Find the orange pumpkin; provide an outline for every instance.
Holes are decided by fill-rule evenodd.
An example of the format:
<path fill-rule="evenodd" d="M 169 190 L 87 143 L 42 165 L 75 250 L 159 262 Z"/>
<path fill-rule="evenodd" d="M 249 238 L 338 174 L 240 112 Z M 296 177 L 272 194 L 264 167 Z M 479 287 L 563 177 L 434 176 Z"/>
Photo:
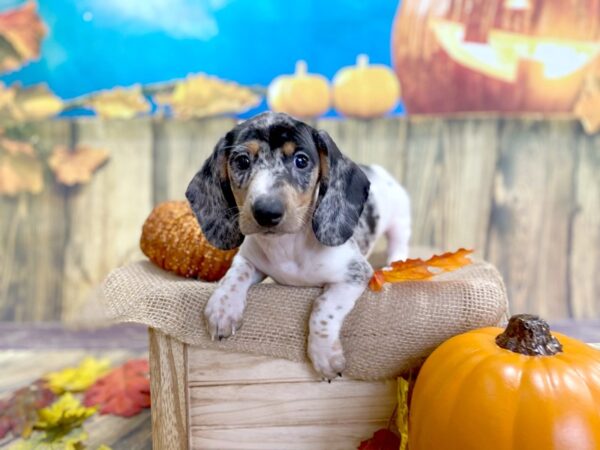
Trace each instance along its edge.
<path fill-rule="evenodd" d="M 449 0 L 402 0 L 394 24 L 392 43 L 392 59 L 403 89 L 403 97 L 408 113 L 434 113 L 468 111 L 537 111 L 541 112 L 572 111 L 587 69 L 600 50 L 600 0 L 474 0 L 466 2 L 456 2 Z"/>
<path fill-rule="evenodd" d="M 389 67 L 382 65 L 369 65 L 368 55 L 361 54 L 357 58 L 356 66 L 344 67 L 337 72 L 333 80 L 333 101 L 335 109 L 346 116 L 362 118 L 372 118 L 384 115 L 394 109 L 397 105 L 400 93 L 400 86 L 393 72 Z"/>
<path fill-rule="evenodd" d="M 512 317 L 504 333 L 500 328 L 486 328 L 466 333 L 450 339 L 436 349 L 426 361 L 417 378 L 412 397 L 409 424 L 409 449 L 415 450 L 600 450 L 600 352 L 577 340 L 558 333 L 551 335 L 548 325 L 536 316 L 518 315 Z"/>
<path fill-rule="evenodd" d="M 275 78 L 269 86 L 267 94 L 267 101 L 270 109 L 276 112 L 283 112 L 298 117 L 314 117 L 322 115 L 329 109 L 331 104 L 329 83 L 326 78 L 321 75 L 307 73 L 307 65 L 305 61 L 297 61 L 294 75 L 282 75 Z"/>

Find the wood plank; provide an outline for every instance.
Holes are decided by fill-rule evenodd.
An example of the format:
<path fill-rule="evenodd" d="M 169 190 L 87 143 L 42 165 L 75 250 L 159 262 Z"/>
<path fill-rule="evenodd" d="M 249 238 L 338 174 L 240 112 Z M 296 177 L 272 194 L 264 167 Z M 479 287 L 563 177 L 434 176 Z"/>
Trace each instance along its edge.
<path fill-rule="evenodd" d="M 299 425 L 347 423 L 377 422 L 389 419 L 396 403 L 396 381 L 371 382 L 347 380 L 337 380 L 331 383 L 321 382 L 276 383 L 190 387 L 190 422 L 192 426 L 227 428 L 297 426 Z"/>
<path fill-rule="evenodd" d="M 76 143 L 110 150 L 110 160 L 93 177 L 90 183 L 70 190 L 68 227 L 69 234 L 65 252 L 65 264 L 62 320 L 76 321 L 77 315 L 88 299 L 92 302 L 94 290 L 111 270 L 126 263 L 143 257 L 139 247 L 141 228 L 152 207 L 152 134 L 149 120 L 119 121 L 81 120 L 76 121 Z"/>
<path fill-rule="evenodd" d="M 411 245 L 431 246 L 441 248 L 441 243 L 439 238 L 442 234 L 442 199 L 440 195 L 444 188 L 442 184 L 442 175 L 443 167 L 441 163 L 442 149 L 439 138 L 442 131 L 442 119 L 416 117 L 410 119 L 407 132 L 407 142 L 405 167 L 403 176 L 404 184 L 411 198 L 412 230 Z"/>
<path fill-rule="evenodd" d="M 487 259 L 498 266 L 505 279 L 512 313 L 528 312 L 538 314 L 547 319 L 569 317 L 567 269 L 570 235 L 570 218 L 574 209 L 573 177 L 575 157 L 574 153 L 576 127 L 572 121 L 520 120 L 507 120 L 501 132 L 499 164 L 494 183 L 494 201 L 492 213 Z"/>
<path fill-rule="evenodd" d="M 441 234 L 434 236 L 433 241 L 437 247 L 450 251 L 461 247 L 475 249 L 477 256 L 483 257 L 485 252 L 491 207 L 491 196 L 498 149 L 498 120 L 488 118 L 475 120 L 449 119 L 444 120 L 439 138 L 442 146 L 441 153 L 441 172 L 440 189 L 437 194 L 440 198 L 439 228 L 434 226 L 433 230 L 439 230 Z"/>
<path fill-rule="evenodd" d="M 571 244 L 569 257 L 569 279 L 571 315 L 576 318 L 595 318 L 600 317 L 600 260 L 600 135 L 588 136 L 580 132 L 577 142 L 577 165 L 575 171 L 575 193 L 576 211 L 574 215 L 571 230 Z"/>
<path fill-rule="evenodd" d="M 153 200 L 155 204 L 163 201 L 185 199 L 185 192 L 190 181 L 212 152 L 219 139 L 225 135 L 235 125 L 236 120 L 232 118 L 213 118 L 193 121 L 162 121 L 154 122 L 154 175 Z"/>
<path fill-rule="evenodd" d="M 53 174 L 47 169 L 44 169 L 44 191 L 38 195 L 21 194 L 14 198 L 0 196 L 0 279 L 0 320 L 9 321 L 42 321 L 57 320 L 61 315 L 62 279 L 62 271 L 67 228 L 65 217 L 66 204 L 63 189 L 55 183 Z M 29 125 L 28 137 L 35 145 L 41 162 L 46 160 L 55 145 L 69 145 L 71 138 L 70 124 L 66 121 L 47 121 Z"/>
<path fill-rule="evenodd" d="M 194 427 L 191 431 L 191 445 L 193 449 L 212 450 L 345 450 L 357 448 L 361 441 L 369 438 L 376 430 L 387 426 L 387 420 L 382 422 L 360 423 L 347 423 L 329 424 L 325 426 L 316 425 L 281 427 L 249 428 L 239 428 L 231 429 L 215 427 L 206 429 Z"/>
<path fill-rule="evenodd" d="M 150 329 L 149 335 L 152 408 L 152 441 L 154 450 L 185 450 L 189 448 L 189 424 L 187 376 L 187 353 L 186 346 L 180 342 L 156 330 Z"/>
<path fill-rule="evenodd" d="M 313 370 L 308 363 L 302 363 L 281 359 L 270 358 L 265 356 L 237 353 L 232 353 L 215 350 L 205 350 L 192 346 L 188 346 L 188 385 L 195 387 L 200 386 L 259 383 L 321 381 L 320 377 Z"/>

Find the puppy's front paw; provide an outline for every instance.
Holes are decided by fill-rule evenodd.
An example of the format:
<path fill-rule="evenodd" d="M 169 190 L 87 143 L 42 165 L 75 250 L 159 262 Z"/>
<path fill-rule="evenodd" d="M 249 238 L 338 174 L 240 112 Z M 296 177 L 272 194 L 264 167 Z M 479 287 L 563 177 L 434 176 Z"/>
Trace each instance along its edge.
<path fill-rule="evenodd" d="M 209 333 L 212 339 L 218 338 L 220 340 L 235 334 L 236 330 L 240 329 L 242 322 L 242 318 L 245 305 L 245 299 L 232 295 L 231 291 L 229 294 L 218 291 L 215 291 L 207 303 L 204 311 L 204 315 Z"/>
<path fill-rule="evenodd" d="M 346 363 L 341 343 L 338 337 L 334 339 L 327 337 L 323 337 L 315 333 L 310 333 L 308 343 L 308 354 L 316 371 L 329 381 L 341 375 L 345 368 Z"/>

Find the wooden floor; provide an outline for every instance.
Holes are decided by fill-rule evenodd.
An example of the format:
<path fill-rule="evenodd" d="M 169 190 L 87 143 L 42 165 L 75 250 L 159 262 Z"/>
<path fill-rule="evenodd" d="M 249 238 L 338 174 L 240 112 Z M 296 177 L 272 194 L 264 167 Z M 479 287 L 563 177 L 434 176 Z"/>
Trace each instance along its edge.
<path fill-rule="evenodd" d="M 132 358 L 147 357 L 147 330 L 142 327 L 121 326 L 97 331 L 68 331 L 57 325 L 30 325 L 0 324 L 0 397 L 32 382 L 45 373 L 76 365 L 86 356 L 107 357 L 116 366 Z M 87 448 L 95 449 L 102 444 L 108 445 L 114 450 L 137 450 L 152 449 L 150 410 L 146 410 L 137 416 L 127 419 L 111 416 L 96 416 L 86 422 L 84 427 L 90 436 L 86 442 Z M 9 447 L 12 442 L 6 439 L 0 442 L 0 450 Z"/>

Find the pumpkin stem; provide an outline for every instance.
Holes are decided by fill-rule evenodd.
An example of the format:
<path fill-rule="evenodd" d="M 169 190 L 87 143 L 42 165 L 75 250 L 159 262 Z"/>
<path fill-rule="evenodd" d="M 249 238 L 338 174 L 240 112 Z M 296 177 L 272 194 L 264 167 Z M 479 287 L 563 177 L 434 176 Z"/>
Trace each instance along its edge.
<path fill-rule="evenodd" d="M 357 57 L 356 61 L 356 65 L 361 68 L 363 68 L 367 67 L 369 63 L 369 59 L 368 55 L 364 54 L 359 54 Z"/>
<path fill-rule="evenodd" d="M 306 75 L 307 71 L 307 65 L 306 61 L 302 60 L 298 60 L 296 63 L 295 68 L 295 75 Z"/>
<path fill-rule="evenodd" d="M 504 332 L 496 337 L 496 344 L 502 348 L 518 353 L 531 356 L 551 356 L 563 351 L 562 346 L 555 337 L 551 335 L 549 326 L 546 321 L 535 315 L 525 314 L 519 314 L 511 317 Z"/>

